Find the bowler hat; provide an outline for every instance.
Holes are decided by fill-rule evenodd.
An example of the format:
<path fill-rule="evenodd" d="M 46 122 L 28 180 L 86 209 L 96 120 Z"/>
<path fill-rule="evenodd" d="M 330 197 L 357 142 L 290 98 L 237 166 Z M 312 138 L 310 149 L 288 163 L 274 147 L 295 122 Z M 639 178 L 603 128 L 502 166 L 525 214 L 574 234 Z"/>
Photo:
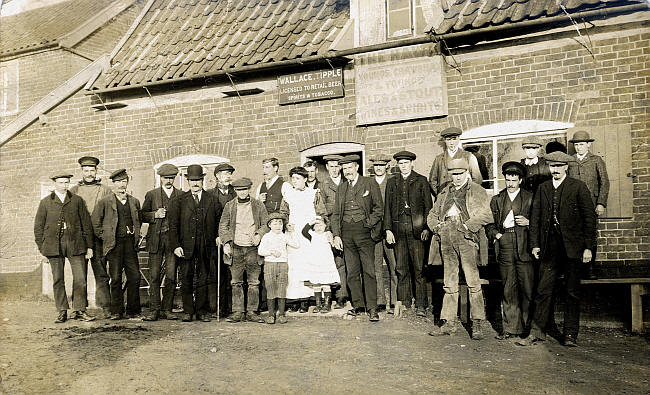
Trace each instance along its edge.
<path fill-rule="evenodd" d="M 247 189 L 251 187 L 252 186 L 252 182 L 249 178 L 245 177 L 236 180 L 232 182 L 232 185 L 234 189 Z"/>
<path fill-rule="evenodd" d="M 78 163 L 83 167 L 86 166 L 91 166 L 95 167 L 101 162 L 98 158 L 90 156 L 85 156 L 78 159 Z"/>
<path fill-rule="evenodd" d="M 568 164 L 569 162 L 573 162 L 575 161 L 573 157 L 563 152 L 559 151 L 555 151 L 545 156 L 547 163 L 557 163 Z"/>
<path fill-rule="evenodd" d="M 112 174 L 108 177 L 113 181 L 119 181 L 124 179 L 128 179 L 128 175 L 126 169 L 122 168 L 111 173 Z"/>
<path fill-rule="evenodd" d="M 227 171 L 234 172 L 235 170 L 235 168 L 231 165 L 228 163 L 220 163 L 222 164 L 218 164 L 215 168 L 214 171 L 215 177 L 216 175 L 216 174 L 222 171 Z"/>
<path fill-rule="evenodd" d="M 345 156 L 338 162 L 341 164 L 351 163 L 359 161 L 360 159 L 359 155 L 353 154 Z"/>
<path fill-rule="evenodd" d="M 460 128 L 456 127 L 448 127 L 440 132 L 441 137 L 446 138 L 444 137 L 459 136 L 462 134 L 462 130 Z"/>
<path fill-rule="evenodd" d="M 50 177 L 51 180 L 55 180 L 59 178 L 65 178 L 69 179 L 73 177 L 73 176 L 74 175 L 63 172 L 60 172 L 56 173 Z"/>
<path fill-rule="evenodd" d="M 385 165 L 391 161 L 391 158 L 386 155 L 380 154 L 375 156 L 369 160 L 374 165 Z"/>
<path fill-rule="evenodd" d="M 178 169 L 175 165 L 166 163 L 166 164 L 161 165 L 157 172 L 159 176 L 164 177 L 175 177 L 178 173 Z"/>
<path fill-rule="evenodd" d="M 527 135 L 522 139 L 522 143 L 521 143 L 523 148 L 532 147 L 541 147 L 542 143 L 540 139 L 536 136 L 532 135 Z"/>
<path fill-rule="evenodd" d="M 502 165 L 502 174 L 515 174 L 519 175 L 520 179 L 526 176 L 526 169 L 524 165 L 519 162 L 512 161 L 508 161 Z"/>
<path fill-rule="evenodd" d="M 205 174 L 203 171 L 203 167 L 201 165 L 197 164 L 192 164 L 187 167 L 187 172 L 185 176 L 188 180 L 199 180 L 204 178 Z"/>
<path fill-rule="evenodd" d="M 591 138 L 588 132 L 584 130 L 579 130 L 574 133 L 572 139 L 568 141 L 572 143 L 583 142 L 593 142 L 594 140 L 595 139 Z"/>
<path fill-rule="evenodd" d="M 416 159 L 416 154 L 413 153 L 409 151 L 401 151 L 393 155 L 393 158 L 397 161 L 404 159 L 408 160 L 412 160 L 411 161 Z"/>
<path fill-rule="evenodd" d="M 464 158 L 454 159 L 448 162 L 447 169 L 449 172 L 456 173 L 460 173 L 456 171 L 462 170 L 467 171 L 469 167 L 467 160 L 466 161 Z"/>
<path fill-rule="evenodd" d="M 270 214 L 269 215 L 267 223 L 267 227 L 272 220 L 277 219 L 278 219 L 282 220 L 284 226 L 286 223 L 287 219 L 285 215 L 279 212 L 274 212 Z"/>

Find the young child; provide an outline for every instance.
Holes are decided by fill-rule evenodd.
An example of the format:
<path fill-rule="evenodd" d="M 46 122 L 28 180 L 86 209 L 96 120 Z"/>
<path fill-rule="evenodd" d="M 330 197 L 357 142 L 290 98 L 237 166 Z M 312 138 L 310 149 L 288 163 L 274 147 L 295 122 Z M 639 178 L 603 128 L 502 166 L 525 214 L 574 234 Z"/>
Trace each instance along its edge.
<path fill-rule="evenodd" d="M 287 224 L 287 234 L 283 233 L 286 219 L 284 215 L 278 212 L 270 214 L 268 224 L 270 231 L 263 236 L 258 247 L 258 254 L 264 257 L 264 277 L 267 294 L 266 293 L 269 315 L 264 321 L 268 324 L 274 324 L 276 321 L 276 306 L 278 315 L 277 322 L 283 324 L 287 322 L 285 312 L 286 292 L 288 281 L 287 245 L 296 248 L 300 247 L 298 241 L 294 239 L 292 225 Z"/>
<path fill-rule="evenodd" d="M 310 241 L 312 259 L 307 284 L 313 288 L 316 301 L 316 306 L 313 311 L 315 313 L 328 313 L 331 309 L 331 285 L 340 283 L 340 279 L 338 271 L 335 264 L 331 246 L 332 236 L 330 232 L 326 232 L 326 225 L 325 221 L 322 217 L 317 216 L 302 229 L 302 235 Z"/>

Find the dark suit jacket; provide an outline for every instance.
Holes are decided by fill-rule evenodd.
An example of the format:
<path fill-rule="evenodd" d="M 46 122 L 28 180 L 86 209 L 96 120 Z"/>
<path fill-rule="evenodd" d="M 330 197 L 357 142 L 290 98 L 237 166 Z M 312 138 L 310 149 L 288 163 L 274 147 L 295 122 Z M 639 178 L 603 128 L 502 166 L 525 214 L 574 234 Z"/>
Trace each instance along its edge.
<path fill-rule="evenodd" d="M 142 215 L 142 221 L 150 224 L 146 237 L 147 237 L 147 251 L 150 253 L 157 253 L 159 248 L 161 230 L 164 219 L 162 218 L 155 218 L 155 213 L 159 208 L 163 208 L 163 196 L 164 192 L 162 187 L 158 187 L 146 193 L 141 213 Z M 170 200 L 181 195 L 183 191 L 174 188 L 170 196 Z M 167 212 L 167 218 L 169 222 L 168 214 Z"/>
<path fill-rule="evenodd" d="M 487 236 L 490 240 L 494 240 L 497 233 L 504 233 L 503 222 L 508 214 L 505 210 L 506 201 L 509 197 L 506 189 L 503 189 L 500 193 L 492 197 L 490 204 L 494 222 L 486 225 L 486 230 Z M 517 253 L 518 257 L 523 261 L 532 261 L 533 258 L 529 251 L 529 226 L 520 226 L 515 224 L 515 233 Z M 513 212 L 514 216 L 521 215 L 530 220 L 530 215 L 533 197 L 532 193 L 521 188 L 513 204 Z M 495 247 L 498 248 L 498 241 Z"/>
<path fill-rule="evenodd" d="M 211 248 L 216 246 L 216 239 L 220 220 L 223 208 L 216 197 L 212 194 L 204 190 L 201 195 L 201 199 L 199 205 L 197 206 L 190 191 L 184 192 L 174 199 L 170 201 L 170 206 L 168 210 L 169 219 L 169 237 L 171 245 L 171 249 L 174 250 L 179 247 L 183 247 L 184 258 L 189 260 L 196 254 L 200 253 L 200 251 L 195 251 L 195 243 L 197 235 L 197 229 L 193 217 L 197 214 L 203 215 L 203 238 L 199 242 L 199 248 L 204 248 L 204 257 L 209 257 L 212 252 Z M 198 209 L 200 212 L 196 213 Z"/>
<path fill-rule="evenodd" d="M 582 257 L 584 249 L 590 249 L 595 255 L 596 223 L 595 209 L 587 186 L 581 181 L 567 176 L 563 182 L 562 192 L 559 205 L 558 220 L 567 255 L 570 258 L 577 259 Z M 541 248 L 540 258 L 545 255 L 548 235 L 551 231 L 553 216 L 553 208 L 552 204 L 553 188 L 552 180 L 548 180 L 540 185 L 533 200 L 530 229 L 530 248 Z"/>
<path fill-rule="evenodd" d="M 364 226 L 371 230 L 371 237 L 374 241 L 378 241 L 382 239 L 382 229 L 383 201 L 379 185 L 371 178 L 359 175 L 359 179 L 353 189 L 356 198 L 365 213 Z M 334 236 L 341 236 L 343 213 L 346 194 L 350 185 L 347 179 L 343 179 L 337 189 L 335 197 L 335 202 L 331 219 L 331 225 Z"/>
<path fill-rule="evenodd" d="M 90 217 L 84 201 L 78 196 L 67 191 L 63 204 L 54 192 L 47 196 L 41 200 L 35 218 L 34 229 L 35 241 L 42 255 L 47 256 L 59 256 L 59 231 L 61 226 L 60 221 L 62 213 L 66 224 L 66 233 L 72 238 L 72 251 L 68 252 L 71 256 L 85 254 L 88 248 L 93 248 L 93 231 Z"/>
<path fill-rule="evenodd" d="M 412 229 L 414 238 L 419 239 L 422 232 L 426 227 L 426 218 L 433 205 L 429 184 L 426 178 L 413 170 L 406 180 L 407 186 L 407 200 L 411 210 Z M 399 218 L 399 209 L 403 203 L 399 191 L 398 184 L 402 179 L 402 175 L 398 175 L 388 179 L 386 187 L 385 202 L 383 224 L 385 230 L 391 230 L 396 237 L 398 236 Z"/>
<path fill-rule="evenodd" d="M 103 255 L 105 256 L 114 248 L 116 241 L 116 236 L 118 217 L 116 195 L 113 193 L 106 196 L 99 201 L 94 209 L 91 217 L 95 234 L 99 238 L 103 241 Z M 140 236 L 141 221 L 140 218 L 140 205 L 139 200 L 128 194 L 128 200 L 132 219 L 134 226 L 134 247 L 137 252 Z"/>

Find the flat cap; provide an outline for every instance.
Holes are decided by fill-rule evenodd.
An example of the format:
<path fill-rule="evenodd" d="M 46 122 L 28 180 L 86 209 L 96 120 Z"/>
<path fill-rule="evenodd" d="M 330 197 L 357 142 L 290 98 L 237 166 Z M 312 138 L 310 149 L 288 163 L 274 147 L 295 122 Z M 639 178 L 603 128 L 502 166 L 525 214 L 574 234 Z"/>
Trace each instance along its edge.
<path fill-rule="evenodd" d="M 507 162 L 502 165 L 502 174 L 517 174 L 521 178 L 525 177 L 527 172 L 525 166 L 519 162 L 511 161 Z"/>
<path fill-rule="evenodd" d="M 83 167 L 84 166 L 92 166 L 96 167 L 100 162 L 98 158 L 90 156 L 85 156 L 78 159 L 78 163 Z"/>
<path fill-rule="evenodd" d="M 126 169 L 122 168 L 111 173 L 112 174 L 108 177 L 113 181 L 117 181 L 125 179 L 129 178 L 128 177 L 128 175 Z"/>
<path fill-rule="evenodd" d="M 555 151 L 545 156 L 546 161 L 550 163 L 558 163 L 567 164 L 570 162 L 574 162 L 575 160 L 573 157 L 563 152 L 559 151 Z"/>
<path fill-rule="evenodd" d="M 572 139 L 568 141 L 572 143 L 583 142 L 593 142 L 594 140 L 595 139 L 591 138 L 588 132 L 584 130 L 579 130 L 574 133 Z"/>
<path fill-rule="evenodd" d="M 158 175 L 162 177 L 175 177 L 178 173 L 178 169 L 175 165 L 166 163 L 166 164 L 161 165 L 157 172 Z"/>
<path fill-rule="evenodd" d="M 51 180 L 55 180 L 59 178 L 65 178 L 69 179 L 73 177 L 73 175 L 65 172 L 56 172 L 58 173 L 54 173 L 50 178 Z"/>
<path fill-rule="evenodd" d="M 459 136 L 462 134 L 462 130 L 460 128 L 456 127 L 448 127 L 440 132 L 441 137 L 444 137 Z"/>
<path fill-rule="evenodd" d="M 373 157 L 369 160 L 374 165 L 385 165 L 391 161 L 391 158 L 386 155 L 380 154 Z"/>
<path fill-rule="evenodd" d="M 227 171 L 234 172 L 235 170 L 235 168 L 231 165 L 228 163 L 222 163 L 220 164 L 219 164 L 215 167 L 214 172 L 215 175 L 220 172 L 223 171 Z"/>
<path fill-rule="evenodd" d="M 344 158 L 340 155 L 332 154 L 334 155 L 326 155 L 322 158 L 327 162 L 332 161 L 340 161 Z"/>
<path fill-rule="evenodd" d="M 409 151 L 401 151 L 393 155 L 393 158 L 397 161 L 404 159 L 411 160 L 411 161 L 416 159 L 416 154 Z"/>
<path fill-rule="evenodd" d="M 340 161 L 339 159 L 339 163 L 342 164 L 350 163 L 359 161 L 361 158 L 358 156 L 360 155 L 352 154 L 350 155 L 344 156 Z"/>
<path fill-rule="evenodd" d="M 276 219 L 278 219 L 282 220 L 284 226 L 284 224 L 286 224 L 287 219 L 285 215 L 279 212 L 272 212 L 274 213 L 269 214 L 267 225 L 273 220 Z"/>
<path fill-rule="evenodd" d="M 464 170 L 464 171 L 468 170 L 469 166 L 469 165 L 466 159 L 461 158 L 459 159 L 454 159 L 448 162 L 447 169 L 449 171 L 453 173 L 457 170 Z"/>
<path fill-rule="evenodd" d="M 522 143 L 521 143 L 523 148 L 530 147 L 540 147 L 543 145 L 541 141 L 537 136 L 531 135 L 527 135 L 522 139 Z"/>
<path fill-rule="evenodd" d="M 252 182 L 249 178 L 245 177 L 237 179 L 233 182 L 232 183 L 233 188 L 236 189 L 247 189 L 251 187 L 252 186 Z"/>

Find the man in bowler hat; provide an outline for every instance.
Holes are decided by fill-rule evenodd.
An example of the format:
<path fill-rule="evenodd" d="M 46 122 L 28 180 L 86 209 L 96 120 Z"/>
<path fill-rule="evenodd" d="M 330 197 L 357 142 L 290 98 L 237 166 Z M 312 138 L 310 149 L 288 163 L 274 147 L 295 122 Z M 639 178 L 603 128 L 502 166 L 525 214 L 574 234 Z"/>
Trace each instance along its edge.
<path fill-rule="evenodd" d="M 609 180 L 605 163 L 601 157 L 590 152 L 591 146 L 594 139 L 590 137 L 589 133 L 584 130 L 579 130 L 574 133 L 572 138 L 569 142 L 573 143 L 575 151 L 574 157 L 574 161 L 570 163 L 569 168 L 568 175 L 584 182 L 590 191 L 595 208 L 596 215 L 600 217 L 604 214 L 607 203 L 609 188 Z"/>

